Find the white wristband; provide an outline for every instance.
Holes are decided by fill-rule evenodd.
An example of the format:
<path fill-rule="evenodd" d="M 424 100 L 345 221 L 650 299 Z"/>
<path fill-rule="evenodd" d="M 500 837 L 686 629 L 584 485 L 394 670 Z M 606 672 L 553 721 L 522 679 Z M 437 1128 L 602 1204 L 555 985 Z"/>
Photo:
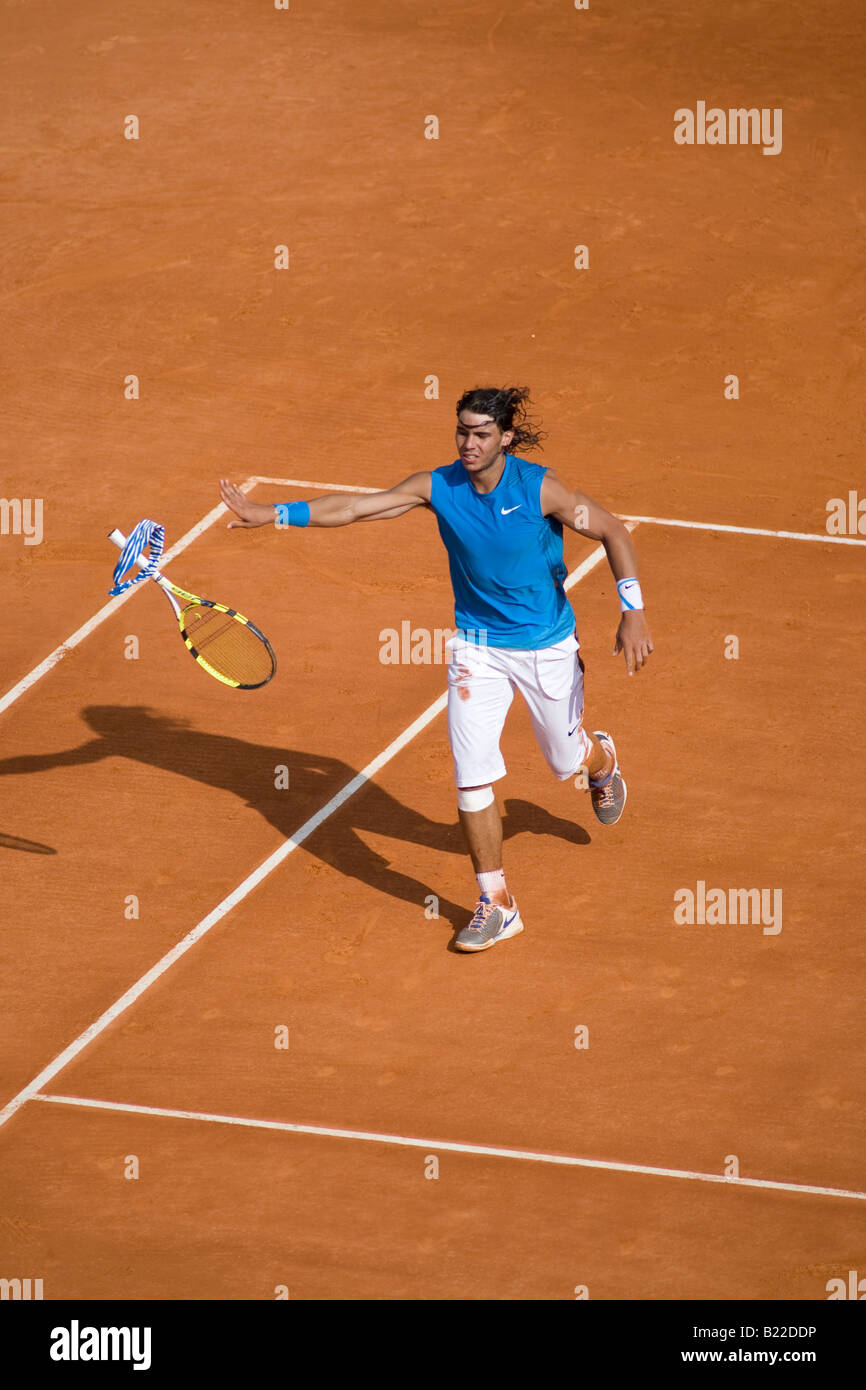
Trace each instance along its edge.
<path fill-rule="evenodd" d="M 633 577 L 621 579 L 617 584 L 617 589 L 620 599 L 621 610 L 624 612 L 638 610 L 642 610 L 644 606 L 639 581 Z"/>

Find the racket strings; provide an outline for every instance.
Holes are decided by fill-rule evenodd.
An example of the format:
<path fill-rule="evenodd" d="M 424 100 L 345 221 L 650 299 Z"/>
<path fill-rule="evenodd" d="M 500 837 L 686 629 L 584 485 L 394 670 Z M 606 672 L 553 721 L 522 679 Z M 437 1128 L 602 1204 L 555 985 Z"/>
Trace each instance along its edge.
<path fill-rule="evenodd" d="M 201 657 L 216 671 L 228 680 L 243 685 L 259 685 L 268 680 L 273 672 L 273 661 L 268 647 L 252 628 L 238 618 L 203 605 L 190 605 L 183 612 L 183 633 Z"/>

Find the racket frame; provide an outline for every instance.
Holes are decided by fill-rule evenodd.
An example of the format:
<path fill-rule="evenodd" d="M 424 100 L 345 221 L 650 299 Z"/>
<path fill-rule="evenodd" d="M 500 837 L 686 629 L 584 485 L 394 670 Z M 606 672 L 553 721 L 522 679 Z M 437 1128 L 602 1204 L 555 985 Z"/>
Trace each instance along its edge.
<path fill-rule="evenodd" d="M 229 687 L 237 689 L 257 689 L 268 683 L 276 672 L 276 658 L 270 643 L 258 627 L 237 610 L 187 591 L 172 583 L 157 569 L 148 575 L 164 593 L 170 604 L 176 617 L 183 642 L 197 663 L 203 666 L 213 677 Z M 227 677 L 212 667 L 196 648 L 184 625 L 184 614 L 193 606 L 210 608 L 223 613 L 249 628 L 263 644 L 271 658 L 272 670 L 265 680 L 253 683 L 241 683 Z M 118 528 L 113 528 L 108 537 L 119 549 L 123 549 L 127 539 Z M 140 555 L 134 561 L 139 568 L 146 569 L 149 562 Z M 182 608 L 175 596 L 188 601 Z"/>

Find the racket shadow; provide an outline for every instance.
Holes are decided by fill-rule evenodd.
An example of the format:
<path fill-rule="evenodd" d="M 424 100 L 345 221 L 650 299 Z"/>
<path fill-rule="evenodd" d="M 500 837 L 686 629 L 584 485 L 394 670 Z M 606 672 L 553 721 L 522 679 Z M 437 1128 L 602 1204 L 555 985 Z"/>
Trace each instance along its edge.
<path fill-rule="evenodd" d="M 301 749 L 254 743 L 232 736 L 201 731 L 180 720 L 145 707 L 104 705 L 86 707 L 81 714 L 96 736 L 78 747 L 60 752 L 0 759 L 0 774 L 21 774 L 121 758 L 148 765 L 233 794 L 261 816 L 287 839 L 359 773 L 358 769 L 338 758 Z M 456 813 L 454 821 L 438 822 L 392 796 L 375 782 L 368 782 L 304 841 L 304 848 L 346 877 L 421 909 L 431 892 L 439 898 L 438 916 L 457 930 L 466 925 L 468 900 L 472 897 L 471 868 Z M 459 904 L 441 896 L 435 885 L 425 884 L 399 869 L 363 841 L 363 832 L 378 834 L 443 853 L 465 857 L 468 874 L 467 903 Z M 577 825 L 553 816 L 528 802 L 507 801 L 502 833 L 506 839 L 525 831 L 554 834 L 577 843 L 588 843 L 590 837 Z M 288 767 L 289 787 L 282 791 L 275 786 L 275 769 Z"/>

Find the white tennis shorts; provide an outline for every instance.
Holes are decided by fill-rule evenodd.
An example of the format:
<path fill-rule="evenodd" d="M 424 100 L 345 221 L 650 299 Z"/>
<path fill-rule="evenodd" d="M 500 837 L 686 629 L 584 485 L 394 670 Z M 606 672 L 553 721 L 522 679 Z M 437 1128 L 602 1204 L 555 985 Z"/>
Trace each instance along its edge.
<path fill-rule="evenodd" d="M 591 743 L 583 728 L 584 697 L 583 668 L 575 634 L 545 649 L 527 650 L 480 646 L 457 636 L 448 641 L 448 727 L 457 787 L 484 786 L 503 777 L 507 770 L 499 745 L 505 719 L 517 689 L 527 703 L 536 739 L 553 774 L 562 781 L 574 776 L 590 755 Z"/>

